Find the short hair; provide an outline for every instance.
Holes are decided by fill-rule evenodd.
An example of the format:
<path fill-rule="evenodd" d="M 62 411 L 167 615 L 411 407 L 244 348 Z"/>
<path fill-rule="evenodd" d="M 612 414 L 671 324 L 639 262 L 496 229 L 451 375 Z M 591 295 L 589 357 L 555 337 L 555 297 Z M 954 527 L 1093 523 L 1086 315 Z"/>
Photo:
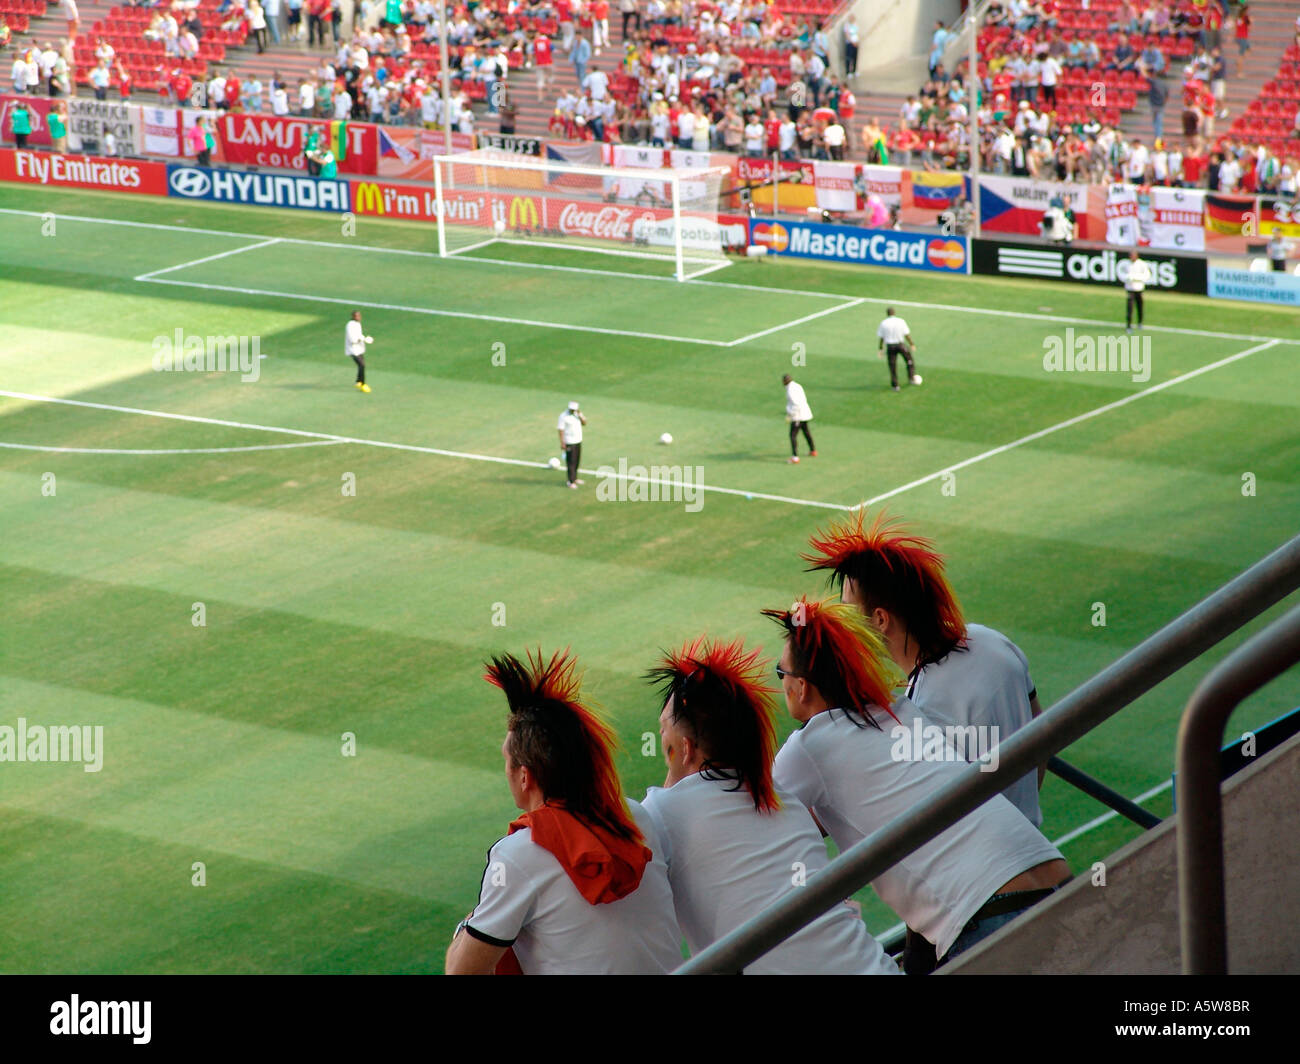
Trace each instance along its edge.
<path fill-rule="evenodd" d="M 893 316 L 895 313 L 895 309 L 891 306 L 887 308 L 887 316 Z"/>
<path fill-rule="evenodd" d="M 704 778 L 736 780 L 731 790 L 748 789 L 757 812 L 771 812 L 781 807 L 772 783 L 772 765 L 776 748 L 773 690 L 761 682 L 765 665 L 759 661 L 758 651 L 747 652 L 739 639 L 727 644 L 700 637 L 676 652 L 665 652 L 661 662 L 647 673 L 645 679 L 656 685 L 663 705 L 672 700 L 672 720 L 685 728 L 705 758 L 700 773 Z"/>
<path fill-rule="evenodd" d="M 920 649 L 919 664 L 937 662 L 962 643 L 967 633 L 959 604 L 945 576 L 943 558 L 929 540 L 910 533 L 882 511 L 868 528 L 864 525 L 865 511 L 859 510 L 847 524 L 833 525 L 825 532 L 815 533 L 810 539 L 811 552 L 800 556 L 811 564 L 809 571 L 828 570 L 831 585 L 842 589 L 845 578 L 851 578 L 858 587 L 867 611 L 882 608 L 901 619 Z"/>
<path fill-rule="evenodd" d="M 852 606 L 826 601 L 809 601 L 802 596 L 789 610 L 762 610 L 763 615 L 771 617 L 784 628 L 795 672 L 814 686 L 831 707 L 843 709 L 855 724 L 880 728 L 872 712 L 873 707 L 881 709 L 898 721 L 891 708 L 895 671 L 881 637 Z"/>
<path fill-rule="evenodd" d="M 528 651 L 525 662 L 510 654 L 495 655 L 486 665 L 485 679 L 505 692 L 509 708 L 507 750 L 514 763 L 529 768 L 547 802 L 563 802 L 567 811 L 590 825 L 602 827 L 618 837 L 640 843 L 644 836 L 631 818 L 612 759 L 616 741 L 612 730 L 592 709 L 579 702 L 580 677 L 575 671 L 576 661 L 568 651 L 557 652 L 546 662 L 539 651 Z"/>

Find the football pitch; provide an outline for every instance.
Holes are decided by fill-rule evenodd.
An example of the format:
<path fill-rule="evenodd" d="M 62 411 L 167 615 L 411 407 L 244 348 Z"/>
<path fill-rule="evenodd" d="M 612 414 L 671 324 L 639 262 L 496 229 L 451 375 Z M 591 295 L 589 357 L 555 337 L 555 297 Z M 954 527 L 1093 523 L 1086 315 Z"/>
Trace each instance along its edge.
<path fill-rule="evenodd" d="M 453 928 L 475 903 L 486 851 L 515 813 L 502 772 L 505 700 L 481 679 L 488 654 L 572 647 L 622 742 L 619 769 L 632 798 L 663 779 L 654 695 L 640 678 L 660 651 L 702 633 L 742 637 L 777 657 L 779 631 L 757 613 L 825 587 L 797 558 L 811 532 L 855 505 L 887 509 L 939 543 L 968 619 L 1002 629 L 1026 651 L 1045 708 L 1296 532 L 1300 519 L 1300 329 L 1295 313 L 1157 292 L 1147 298 L 1149 373 L 1044 370 L 1051 337 L 1123 335 L 1121 290 L 775 261 L 738 263 L 682 285 L 664 262 L 499 242 L 439 260 L 433 227 L 360 218 L 347 234 L 337 216 L 0 186 L 0 725 L 102 725 L 102 765 L 0 763 L 0 972 L 438 972 Z M 1064 752 L 1063 757 L 1165 816 L 1178 716 L 1208 666 L 1284 610 L 1282 606 Z M 1139 832 L 1050 775 L 1043 789 L 1044 827 L 1078 874 Z M 256 340 L 254 367 L 157 372 L 157 357 L 194 336 Z M 890 303 L 910 324 L 924 385 L 891 392 L 875 329 Z M 576 398 L 588 417 L 579 492 L 552 469 L 558 413 Z M 790 466 L 781 375 L 805 385 L 819 454 Z M 1228 727 L 1231 738 L 1300 704 L 1294 682 L 1280 681 L 1244 703 Z M 344 323 L 356 308 L 373 339 L 364 395 L 342 350 Z M 697 499 L 644 500 L 684 470 L 704 486 Z M 863 918 L 880 935 L 897 919 L 867 890 Z"/>

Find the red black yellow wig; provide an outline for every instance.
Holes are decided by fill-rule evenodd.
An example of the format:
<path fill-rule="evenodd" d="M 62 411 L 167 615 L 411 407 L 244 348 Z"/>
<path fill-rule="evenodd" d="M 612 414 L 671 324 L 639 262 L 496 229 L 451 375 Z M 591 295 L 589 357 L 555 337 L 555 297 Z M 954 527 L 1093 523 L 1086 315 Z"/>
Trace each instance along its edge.
<path fill-rule="evenodd" d="M 865 613 L 880 607 L 899 618 L 919 647 L 922 663 L 940 660 L 965 639 L 966 631 L 961 609 L 945 575 L 944 559 L 930 540 L 908 533 L 899 523 L 882 512 L 866 528 L 864 511 L 860 510 L 846 523 L 833 524 L 828 531 L 815 533 L 810 540 L 812 551 L 801 556 L 810 563 L 810 571 L 829 570 L 831 585 L 842 588 L 845 580 L 852 579 L 865 603 Z"/>
<path fill-rule="evenodd" d="M 568 651 L 554 653 L 548 662 L 543 660 L 540 650 L 528 652 L 526 662 L 508 654 L 493 657 L 486 667 L 485 679 L 505 692 L 509 708 L 510 759 L 530 770 L 548 802 L 560 801 L 575 817 L 604 828 L 619 838 L 640 842 L 643 836 L 629 814 L 612 756 L 617 741 L 611 729 L 590 709 L 579 701 L 580 677 L 576 672 L 576 661 Z"/>
<path fill-rule="evenodd" d="M 761 610 L 784 628 L 791 653 L 792 674 L 811 683 L 832 708 L 842 708 L 869 725 L 879 727 L 873 711 L 882 710 L 897 720 L 891 709 L 894 668 L 879 634 L 869 625 L 858 609 L 841 603 L 809 601 L 803 596 L 788 610 Z"/>
<path fill-rule="evenodd" d="M 741 640 L 725 643 L 700 637 L 677 651 L 665 653 L 660 664 L 646 674 L 646 679 L 657 686 L 663 704 L 673 699 L 673 721 L 688 731 L 706 759 L 700 773 L 706 778 L 736 780 L 736 789 L 747 788 L 758 812 L 772 812 L 780 807 L 772 782 L 772 764 L 776 749 L 773 690 L 763 682 L 766 666 L 756 651 L 746 651 Z"/>

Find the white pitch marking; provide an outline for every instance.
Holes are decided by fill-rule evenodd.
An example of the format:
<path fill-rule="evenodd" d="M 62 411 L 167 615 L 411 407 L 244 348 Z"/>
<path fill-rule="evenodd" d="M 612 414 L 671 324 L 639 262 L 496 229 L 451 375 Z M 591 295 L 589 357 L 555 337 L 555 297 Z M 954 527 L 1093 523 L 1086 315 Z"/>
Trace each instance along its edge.
<path fill-rule="evenodd" d="M 211 291 L 220 291 L 260 297 L 272 296 L 277 298 L 319 302 L 347 306 L 520 325 L 567 331 L 577 331 L 608 335 L 641 338 L 706 346 L 729 347 L 731 342 L 575 324 L 561 323 L 449 310 L 389 304 L 351 298 L 342 298 L 167 279 L 142 275 L 134 279 L 143 283 L 182 286 Z"/>
<path fill-rule="evenodd" d="M 1120 815 L 1115 811 L 1111 810 L 1069 832 L 1053 841 L 1053 845 L 1059 848 L 1104 823 Z M 1139 804 L 1167 790 L 1172 788 L 1172 778 L 1139 795 L 1133 801 Z"/>
<path fill-rule="evenodd" d="M 136 276 L 133 280 L 140 281 L 148 281 L 159 275 L 195 266 L 260 248 L 274 245 L 281 242 L 279 238 L 272 238 L 250 245 L 207 256 L 179 264 L 155 270 Z"/>
<path fill-rule="evenodd" d="M 1114 328 L 1116 323 L 1112 321 L 1067 317 L 948 304 L 861 297 L 850 293 L 817 292 L 723 281 L 687 280 L 687 284 L 734 289 L 752 292 L 843 299 L 861 299 L 865 302 L 1061 323 L 1083 324 Z M 264 240 L 266 234 L 241 232 L 72 215 L 55 215 L 69 221 L 153 229 L 195 234 Z M 622 273 L 552 264 L 524 263 L 469 256 L 460 261 L 500 263 L 516 267 L 605 274 L 609 276 L 624 276 L 648 281 L 678 283 L 673 277 Z M 278 242 L 306 246 L 344 248 L 429 258 L 440 258 L 436 252 L 281 237 Z M 1214 338 L 1258 341 L 1271 340 L 1277 343 L 1300 344 L 1300 339 L 1186 329 L 1153 325 L 1147 325 L 1146 330 Z M 0 207 L 0 213 L 43 218 L 45 213 Z"/>
<path fill-rule="evenodd" d="M 330 440 L 314 440 L 295 443 L 206 448 L 148 449 L 113 449 L 60 447 L 0 442 L 0 448 L 41 452 L 96 455 L 145 455 L 218 454 L 277 450 L 338 445 L 342 441 Z"/>
<path fill-rule="evenodd" d="M 863 299 L 854 299 L 842 304 L 815 312 L 789 322 L 778 325 L 746 335 L 730 342 L 727 346 L 735 346 L 800 324 L 856 306 L 862 303 Z"/>
<path fill-rule="evenodd" d="M 1097 416 L 1244 358 L 1263 350 L 1276 346 L 1279 341 L 1271 340 L 1131 394 L 1117 400 L 981 453 L 868 499 L 850 508 L 855 510 L 876 504 L 911 489 L 933 481 L 953 472 L 1006 452 Z"/>
<path fill-rule="evenodd" d="M 432 447 L 353 437 L 282 427 L 239 422 L 231 420 L 114 405 L 74 399 L 0 390 L 0 396 L 35 402 L 44 402 L 226 427 L 303 436 L 331 443 L 345 443 L 538 469 L 550 469 L 548 463 L 456 451 Z M 697 485 L 700 490 L 834 510 L 847 509 L 841 504 L 715 486 Z M 677 482 L 629 474 L 607 474 L 621 480 L 638 481 L 672 487 L 682 486 Z M 583 469 L 582 473 L 592 476 L 602 475 L 597 470 Z"/>

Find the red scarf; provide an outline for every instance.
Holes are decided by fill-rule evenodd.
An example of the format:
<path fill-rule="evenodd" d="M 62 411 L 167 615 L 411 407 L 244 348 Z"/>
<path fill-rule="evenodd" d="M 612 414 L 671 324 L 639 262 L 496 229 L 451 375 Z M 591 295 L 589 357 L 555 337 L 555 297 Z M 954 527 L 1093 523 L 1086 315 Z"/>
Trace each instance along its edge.
<path fill-rule="evenodd" d="M 598 825 L 589 825 L 558 804 L 551 804 L 522 815 L 509 825 L 509 835 L 525 827 L 530 828 L 532 841 L 554 855 L 583 898 L 592 905 L 610 903 L 631 894 L 639 885 L 646 865 L 652 857 L 652 851 L 642 843 L 625 839 Z M 502 956 L 495 974 L 523 974 L 511 948 Z"/>

